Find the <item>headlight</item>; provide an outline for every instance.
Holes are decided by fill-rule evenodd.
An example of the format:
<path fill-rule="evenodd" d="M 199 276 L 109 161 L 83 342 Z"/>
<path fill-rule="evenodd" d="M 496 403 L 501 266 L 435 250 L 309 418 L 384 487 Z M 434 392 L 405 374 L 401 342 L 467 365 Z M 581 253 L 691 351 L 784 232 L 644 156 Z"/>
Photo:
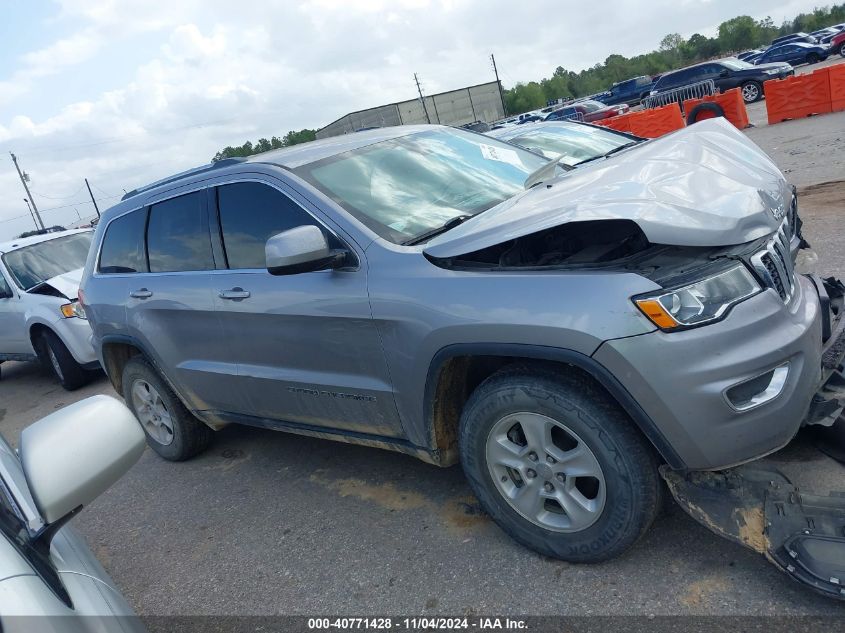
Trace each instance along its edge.
<path fill-rule="evenodd" d="M 665 290 L 653 294 L 634 297 L 634 301 L 639 308 L 652 322 L 663 330 L 675 330 L 704 324 L 721 319 L 732 306 L 761 291 L 761 287 L 745 266 L 741 264 L 702 280 L 673 290 Z"/>
<path fill-rule="evenodd" d="M 83 306 L 78 301 L 74 301 L 67 304 L 63 304 L 60 308 L 60 312 L 64 318 L 76 318 L 87 319 Z"/>
<path fill-rule="evenodd" d="M 764 69 L 764 74 L 769 75 L 775 75 L 779 74 L 783 72 L 783 69 L 766 69 L 765 71 Z"/>

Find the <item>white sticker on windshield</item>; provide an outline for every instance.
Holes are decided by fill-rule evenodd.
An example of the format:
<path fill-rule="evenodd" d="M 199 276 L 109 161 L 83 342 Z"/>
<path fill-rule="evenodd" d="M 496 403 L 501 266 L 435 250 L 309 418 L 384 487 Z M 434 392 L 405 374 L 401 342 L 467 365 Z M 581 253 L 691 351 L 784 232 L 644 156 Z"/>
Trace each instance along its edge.
<path fill-rule="evenodd" d="M 480 147 L 482 155 L 485 159 L 508 163 L 522 168 L 523 164 L 516 151 L 511 149 L 492 146 L 484 144 L 480 144 Z"/>

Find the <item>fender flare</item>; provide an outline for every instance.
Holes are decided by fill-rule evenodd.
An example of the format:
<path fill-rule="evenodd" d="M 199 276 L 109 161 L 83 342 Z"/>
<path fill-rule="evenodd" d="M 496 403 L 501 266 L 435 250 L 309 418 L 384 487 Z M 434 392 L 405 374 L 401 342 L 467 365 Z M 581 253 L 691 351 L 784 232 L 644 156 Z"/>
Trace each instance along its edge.
<path fill-rule="evenodd" d="M 526 358 L 569 364 L 583 370 L 600 384 L 631 418 L 639 429 L 653 445 L 670 467 L 676 470 L 685 469 L 686 465 L 656 424 L 616 377 L 595 359 L 583 353 L 568 349 L 526 344 L 480 343 L 458 343 L 441 348 L 433 357 L 428 369 L 424 394 L 424 409 L 423 413 L 426 426 L 430 428 L 433 422 L 435 392 L 441 370 L 447 360 L 460 356 L 488 356 Z"/>

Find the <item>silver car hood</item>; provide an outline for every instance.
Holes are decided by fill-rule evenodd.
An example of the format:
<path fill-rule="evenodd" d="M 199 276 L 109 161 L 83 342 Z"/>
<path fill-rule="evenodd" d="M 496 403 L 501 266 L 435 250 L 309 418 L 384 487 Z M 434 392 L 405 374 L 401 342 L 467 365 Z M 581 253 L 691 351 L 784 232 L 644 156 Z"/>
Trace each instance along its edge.
<path fill-rule="evenodd" d="M 84 270 L 84 268 L 79 268 L 46 280 L 45 283 L 53 287 L 71 300 L 75 300 L 78 296 L 78 292 Z"/>
<path fill-rule="evenodd" d="M 430 241 L 423 252 L 433 257 L 451 257 L 472 252 L 562 224 L 591 220 L 624 219 L 636 222 L 651 243 L 687 246 L 720 246 L 744 243 L 770 234 L 777 229 L 791 201 L 791 188 L 778 168 L 755 144 L 722 117 L 706 120 L 621 153 L 574 170 L 513 197 Z"/>

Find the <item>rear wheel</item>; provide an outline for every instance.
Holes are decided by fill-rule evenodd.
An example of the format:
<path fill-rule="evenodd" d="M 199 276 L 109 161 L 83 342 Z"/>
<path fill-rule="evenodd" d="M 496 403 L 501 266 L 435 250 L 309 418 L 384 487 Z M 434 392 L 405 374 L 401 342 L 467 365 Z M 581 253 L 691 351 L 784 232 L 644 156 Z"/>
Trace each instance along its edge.
<path fill-rule="evenodd" d="M 149 446 L 162 457 L 171 461 L 182 461 L 190 458 L 206 449 L 213 437 L 214 432 L 189 412 L 169 386 L 146 360 L 138 355 L 129 360 L 124 369 L 122 381 L 124 398 L 127 405 L 132 410 L 145 432 Z"/>
<path fill-rule="evenodd" d="M 741 91 L 744 103 L 752 103 L 761 99 L 763 95 L 762 85 L 756 81 L 749 81 L 742 84 Z"/>
<path fill-rule="evenodd" d="M 820 61 L 820 57 L 818 54 L 814 53 L 809 53 L 806 58 L 806 63 L 809 64 L 815 64 L 819 62 Z"/>
<path fill-rule="evenodd" d="M 63 388 L 70 391 L 77 389 L 88 382 L 89 376 L 83 367 L 78 364 L 70 352 L 58 336 L 50 330 L 45 330 L 41 336 L 41 350 L 42 362 L 55 374 Z"/>
<path fill-rule="evenodd" d="M 662 490 L 654 451 L 615 402 L 589 380 L 578 377 L 562 377 L 550 372 L 514 369 L 497 373 L 476 389 L 466 406 L 461 419 L 460 448 L 462 464 L 470 484 L 485 509 L 506 533 L 522 544 L 545 555 L 573 562 L 597 562 L 618 556 L 635 543 L 651 525 L 661 505 Z"/>

